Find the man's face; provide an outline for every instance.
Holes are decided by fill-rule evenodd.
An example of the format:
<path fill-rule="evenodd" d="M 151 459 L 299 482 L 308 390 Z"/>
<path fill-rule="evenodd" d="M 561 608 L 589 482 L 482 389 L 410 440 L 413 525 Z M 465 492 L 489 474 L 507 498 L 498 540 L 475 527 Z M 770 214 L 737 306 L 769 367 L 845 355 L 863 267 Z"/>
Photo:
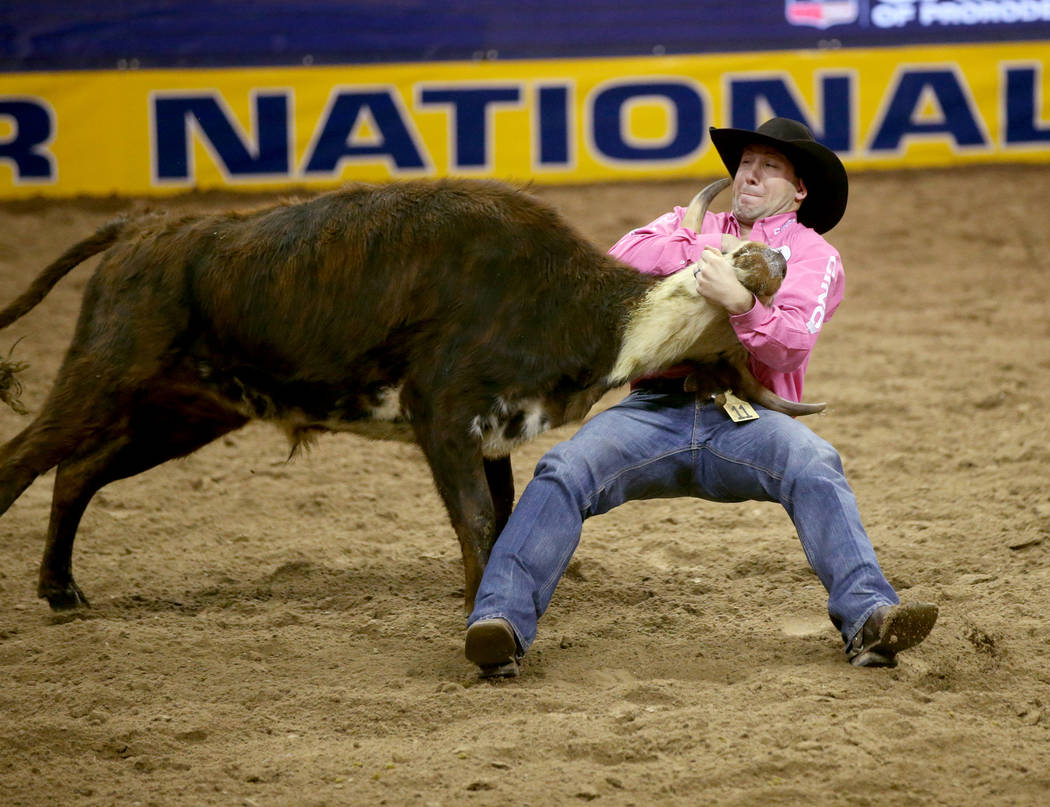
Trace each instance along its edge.
<path fill-rule="evenodd" d="M 781 152 L 768 146 L 756 144 L 745 148 L 734 179 L 732 206 L 734 215 L 742 223 L 749 225 L 762 218 L 798 209 L 807 194 L 804 183 L 796 175 L 793 165 Z"/>

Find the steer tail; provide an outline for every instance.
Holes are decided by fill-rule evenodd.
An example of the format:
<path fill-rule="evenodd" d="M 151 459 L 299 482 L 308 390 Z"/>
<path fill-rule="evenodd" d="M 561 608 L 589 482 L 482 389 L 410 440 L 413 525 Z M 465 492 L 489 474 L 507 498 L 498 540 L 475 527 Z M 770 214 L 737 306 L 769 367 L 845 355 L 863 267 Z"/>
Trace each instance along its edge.
<path fill-rule="evenodd" d="M 76 266 L 88 258 L 106 249 L 115 242 L 128 222 L 125 218 L 118 218 L 104 225 L 92 236 L 77 243 L 40 273 L 25 292 L 0 312 L 0 329 L 5 328 L 23 316 L 39 304 L 55 285 Z M 21 415 L 26 413 L 19 399 L 22 387 L 15 375 L 28 367 L 24 362 L 11 361 L 10 353 L 6 359 L 0 359 L 0 402 L 5 403 Z"/>
<path fill-rule="evenodd" d="M 80 263 L 92 256 L 104 250 L 114 243 L 127 223 L 127 219 L 121 218 L 110 222 L 99 229 L 95 234 L 71 247 L 60 257 L 41 272 L 24 293 L 0 312 L 0 329 L 5 328 L 26 314 L 40 302 L 61 279 Z"/>

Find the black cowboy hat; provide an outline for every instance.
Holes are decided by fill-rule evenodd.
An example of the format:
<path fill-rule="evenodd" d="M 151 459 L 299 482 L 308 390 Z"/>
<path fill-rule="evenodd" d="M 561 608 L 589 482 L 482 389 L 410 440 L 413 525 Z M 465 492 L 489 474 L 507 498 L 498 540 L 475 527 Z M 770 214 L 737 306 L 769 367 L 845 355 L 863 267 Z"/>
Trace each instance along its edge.
<path fill-rule="evenodd" d="M 797 213 L 798 220 L 821 234 L 829 231 L 839 222 L 846 208 L 848 195 L 848 180 L 845 168 L 835 152 L 818 142 L 804 124 L 787 118 L 775 117 L 761 124 L 755 131 L 741 129 L 709 127 L 710 137 L 722 160 L 731 175 L 735 176 L 744 150 L 748 146 L 758 144 L 767 145 L 781 152 L 791 161 L 796 173 L 805 183 L 807 194 Z"/>

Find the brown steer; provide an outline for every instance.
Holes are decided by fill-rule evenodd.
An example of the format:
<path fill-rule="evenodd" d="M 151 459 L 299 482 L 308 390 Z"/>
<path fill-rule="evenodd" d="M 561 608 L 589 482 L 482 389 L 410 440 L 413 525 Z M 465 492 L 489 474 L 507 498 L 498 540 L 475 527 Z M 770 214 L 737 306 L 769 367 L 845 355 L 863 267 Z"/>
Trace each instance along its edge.
<path fill-rule="evenodd" d="M 71 570 L 75 532 L 89 500 L 104 485 L 189 453 L 256 417 L 282 425 L 295 445 L 313 431 L 341 429 L 397 401 L 426 457 L 462 547 L 468 611 L 492 544 L 509 515 L 514 497 L 509 450 L 548 428 L 582 417 L 604 391 L 687 358 L 705 362 L 727 357 L 743 372 L 739 393 L 790 414 L 805 414 L 823 407 L 786 402 L 760 387 L 744 368 L 743 353 L 724 312 L 697 295 L 691 270 L 661 280 L 638 272 L 595 249 L 547 205 L 498 182 L 442 180 L 357 186 L 256 212 L 116 220 L 67 251 L 0 315 L 1 329 L 32 309 L 78 262 L 106 250 L 87 286 L 75 334 L 48 398 L 32 423 L 0 449 L 0 515 L 41 474 L 58 465 L 38 592 L 56 610 L 87 604 Z M 785 265 L 777 252 L 747 242 L 731 254 L 741 281 L 766 298 L 778 287 Z"/>

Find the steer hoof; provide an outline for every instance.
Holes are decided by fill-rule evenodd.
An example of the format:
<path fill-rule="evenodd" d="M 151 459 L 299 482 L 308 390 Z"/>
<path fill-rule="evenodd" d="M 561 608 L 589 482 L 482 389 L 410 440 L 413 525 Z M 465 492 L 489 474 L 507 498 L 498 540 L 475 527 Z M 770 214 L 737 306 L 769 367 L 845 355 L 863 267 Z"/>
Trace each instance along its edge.
<path fill-rule="evenodd" d="M 53 611 L 66 611 L 83 607 L 89 607 L 89 603 L 85 595 L 76 583 L 71 580 L 63 587 L 39 585 L 38 596 L 47 600 L 50 607 Z"/>

